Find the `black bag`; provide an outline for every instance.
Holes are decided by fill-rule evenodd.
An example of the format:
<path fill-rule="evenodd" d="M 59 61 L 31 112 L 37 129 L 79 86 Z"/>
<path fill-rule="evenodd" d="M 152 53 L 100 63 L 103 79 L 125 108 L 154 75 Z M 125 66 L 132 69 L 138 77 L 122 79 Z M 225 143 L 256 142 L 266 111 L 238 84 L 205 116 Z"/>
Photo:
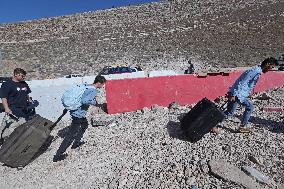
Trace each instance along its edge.
<path fill-rule="evenodd" d="M 35 116 L 30 120 L 16 128 L 11 134 L 4 142 L 0 150 L 0 161 L 6 165 L 12 167 L 24 167 L 33 160 L 36 156 L 38 152 L 45 143 L 50 136 L 50 132 L 61 119 L 67 112 L 67 110 L 64 110 L 62 115 L 58 119 L 55 123 L 52 122 L 38 115 Z"/>
<path fill-rule="evenodd" d="M 212 128 L 222 121 L 225 117 L 225 114 L 212 102 L 206 98 L 204 98 L 196 104 L 183 118 L 181 121 L 181 128 L 183 131 L 187 139 L 192 142 L 196 142 L 202 138 L 206 133 L 210 132 Z"/>

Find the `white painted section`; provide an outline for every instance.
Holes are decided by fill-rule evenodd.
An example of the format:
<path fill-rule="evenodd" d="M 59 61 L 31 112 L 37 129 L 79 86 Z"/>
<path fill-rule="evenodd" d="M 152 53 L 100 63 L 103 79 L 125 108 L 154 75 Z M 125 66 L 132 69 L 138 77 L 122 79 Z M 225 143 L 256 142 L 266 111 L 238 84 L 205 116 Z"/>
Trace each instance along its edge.
<path fill-rule="evenodd" d="M 142 78 L 147 77 L 147 76 L 144 71 L 140 71 L 136 72 L 128 73 L 116 74 L 104 75 L 104 77 L 108 80 L 126 79 L 133 78 Z"/>
<path fill-rule="evenodd" d="M 84 82 L 89 83 L 93 83 L 95 76 L 84 76 L 86 77 L 81 77 L 63 78 L 51 79 L 43 80 L 39 80 L 25 81 L 29 84 L 30 88 L 42 87 L 59 86 L 70 86 L 75 84 L 79 84 Z"/>
<path fill-rule="evenodd" d="M 85 76 L 85 77 L 63 78 L 44 80 L 38 80 L 26 81 L 30 87 L 32 91 L 33 92 L 29 95 L 34 99 L 39 101 L 39 105 L 36 109 L 37 114 L 38 114 L 52 121 L 55 121 L 61 114 L 63 110 L 63 107 L 61 101 L 61 97 L 63 93 L 73 85 L 75 84 L 79 84 L 83 82 L 89 83 L 93 83 L 95 76 Z M 69 120 L 70 116 L 68 112 L 63 118 L 63 120 Z M 1 113 L 0 115 L 0 119 L 1 121 L 4 114 L 5 113 Z"/>
<path fill-rule="evenodd" d="M 32 92 L 30 96 L 39 101 L 39 105 L 36 109 L 37 114 L 38 114 L 52 121 L 55 121 L 61 114 L 64 108 L 61 102 L 61 97 L 65 91 L 69 89 L 72 86 L 65 85 L 61 85 L 63 86 L 54 86 L 44 87 L 46 86 L 38 87 L 31 87 Z M 63 120 L 68 120 L 71 118 L 68 112 L 63 118 Z"/>
<path fill-rule="evenodd" d="M 179 75 L 181 74 L 174 72 L 176 71 L 170 70 L 162 70 L 158 71 L 150 71 L 149 73 L 149 77 L 153 77 L 166 76 L 170 76 Z"/>

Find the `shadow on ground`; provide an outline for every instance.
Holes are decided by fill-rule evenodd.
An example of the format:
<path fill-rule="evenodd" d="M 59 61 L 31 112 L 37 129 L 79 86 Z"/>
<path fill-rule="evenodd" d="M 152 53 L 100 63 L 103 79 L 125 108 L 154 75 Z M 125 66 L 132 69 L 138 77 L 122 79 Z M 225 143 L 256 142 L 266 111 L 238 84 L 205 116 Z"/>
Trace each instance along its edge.
<path fill-rule="evenodd" d="M 262 127 L 267 129 L 273 132 L 277 133 L 282 132 L 284 133 L 284 122 L 279 122 L 272 120 L 265 119 L 253 116 L 252 115 L 249 121 L 250 123 L 254 124 L 258 127 Z M 218 125 L 220 128 L 228 131 L 232 133 L 238 133 L 237 131 L 229 127 L 223 126 Z M 237 117 L 240 121 L 243 115 L 238 115 L 234 116 Z M 232 121 L 233 122 L 236 124 L 240 124 L 240 122 L 236 122 Z"/>
<path fill-rule="evenodd" d="M 273 120 L 269 120 L 257 117 L 252 116 L 250 119 L 250 122 L 259 126 L 260 127 L 264 127 L 268 129 L 272 132 L 277 132 L 275 133 L 283 132 L 284 134 L 284 122 L 278 122 Z"/>
<path fill-rule="evenodd" d="M 169 134 L 170 137 L 185 141 L 189 141 L 184 134 L 181 128 L 180 123 L 181 122 L 169 121 L 167 124 L 167 130 Z"/>

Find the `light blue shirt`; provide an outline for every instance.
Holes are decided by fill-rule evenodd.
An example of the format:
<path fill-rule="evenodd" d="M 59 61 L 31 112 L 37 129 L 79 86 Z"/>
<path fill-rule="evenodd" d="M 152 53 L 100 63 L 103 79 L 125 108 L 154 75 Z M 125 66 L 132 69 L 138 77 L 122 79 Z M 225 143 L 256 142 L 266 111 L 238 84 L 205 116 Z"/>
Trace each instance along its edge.
<path fill-rule="evenodd" d="M 258 65 L 248 70 L 241 74 L 242 75 L 238 78 L 230 89 L 229 92 L 234 96 L 238 97 L 241 103 L 242 102 L 250 95 L 260 77 L 261 73 L 262 75 L 262 70 L 260 65 Z"/>
<path fill-rule="evenodd" d="M 86 88 L 85 92 L 84 92 L 81 100 L 82 106 L 76 110 L 70 111 L 70 115 L 73 117 L 81 118 L 85 118 L 87 113 L 87 111 L 89 107 L 89 105 L 96 105 L 96 99 L 97 91 L 95 87 L 91 87 L 87 89 Z"/>

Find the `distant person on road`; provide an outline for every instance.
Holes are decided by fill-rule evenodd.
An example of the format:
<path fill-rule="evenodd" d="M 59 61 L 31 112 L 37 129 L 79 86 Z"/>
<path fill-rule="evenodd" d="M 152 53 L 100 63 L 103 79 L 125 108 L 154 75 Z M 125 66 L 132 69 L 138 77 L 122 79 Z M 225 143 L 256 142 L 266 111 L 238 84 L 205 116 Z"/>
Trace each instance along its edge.
<path fill-rule="evenodd" d="M 261 64 L 254 67 L 244 72 L 235 82 L 232 86 L 227 94 L 228 98 L 228 102 L 227 109 L 224 113 L 229 117 L 233 116 L 235 113 L 236 109 L 238 105 L 245 107 L 245 110 L 241 120 L 241 123 L 239 128 L 238 131 L 242 133 L 246 133 L 251 132 L 251 130 L 247 125 L 248 122 L 253 111 L 253 105 L 249 98 L 252 93 L 254 88 L 260 77 L 261 73 L 266 73 L 273 68 L 273 67 L 278 65 L 278 62 L 276 58 L 270 57 L 271 58 L 266 58 Z"/>
<path fill-rule="evenodd" d="M 189 65 L 187 70 L 185 70 L 184 74 L 193 74 L 195 71 L 195 69 L 193 64 L 190 59 L 188 62 Z"/>
<path fill-rule="evenodd" d="M 103 87 L 106 81 L 105 77 L 98 75 L 95 79 L 93 83 L 87 86 L 89 87 L 85 89 L 81 98 L 81 106 L 78 108 L 74 110 L 70 110 L 70 114 L 72 119 L 72 122 L 67 134 L 66 135 L 64 139 L 56 153 L 56 154 L 53 159 L 53 162 L 64 160 L 67 156 L 65 152 L 68 147 L 72 144 L 71 149 L 75 149 L 79 147 L 85 143 L 85 142 L 81 141 L 83 135 L 88 127 L 88 122 L 86 118 L 87 111 L 90 105 L 96 105 L 97 103 L 97 89 L 99 89 Z"/>
<path fill-rule="evenodd" d="M 12 133 L 14 129 L 25 122 L 28 118 L 28 109 L 29 105 L 32 101 L 32 99 L 28 95 L 32 92 L 31 91 L 27 83 L 24 81 L 26 77 L 26 71 L 20 68 L 16 68 L 14 71 L 13 77 L 2 84 L 0 94 L 5 113 L 5 115 L 2 121 L 1 128 L 1 140 L 3 143 L 3 139 L 2 137 L 8 136 Z M 8 129 L 7 131 L 5 130 Z"/>

